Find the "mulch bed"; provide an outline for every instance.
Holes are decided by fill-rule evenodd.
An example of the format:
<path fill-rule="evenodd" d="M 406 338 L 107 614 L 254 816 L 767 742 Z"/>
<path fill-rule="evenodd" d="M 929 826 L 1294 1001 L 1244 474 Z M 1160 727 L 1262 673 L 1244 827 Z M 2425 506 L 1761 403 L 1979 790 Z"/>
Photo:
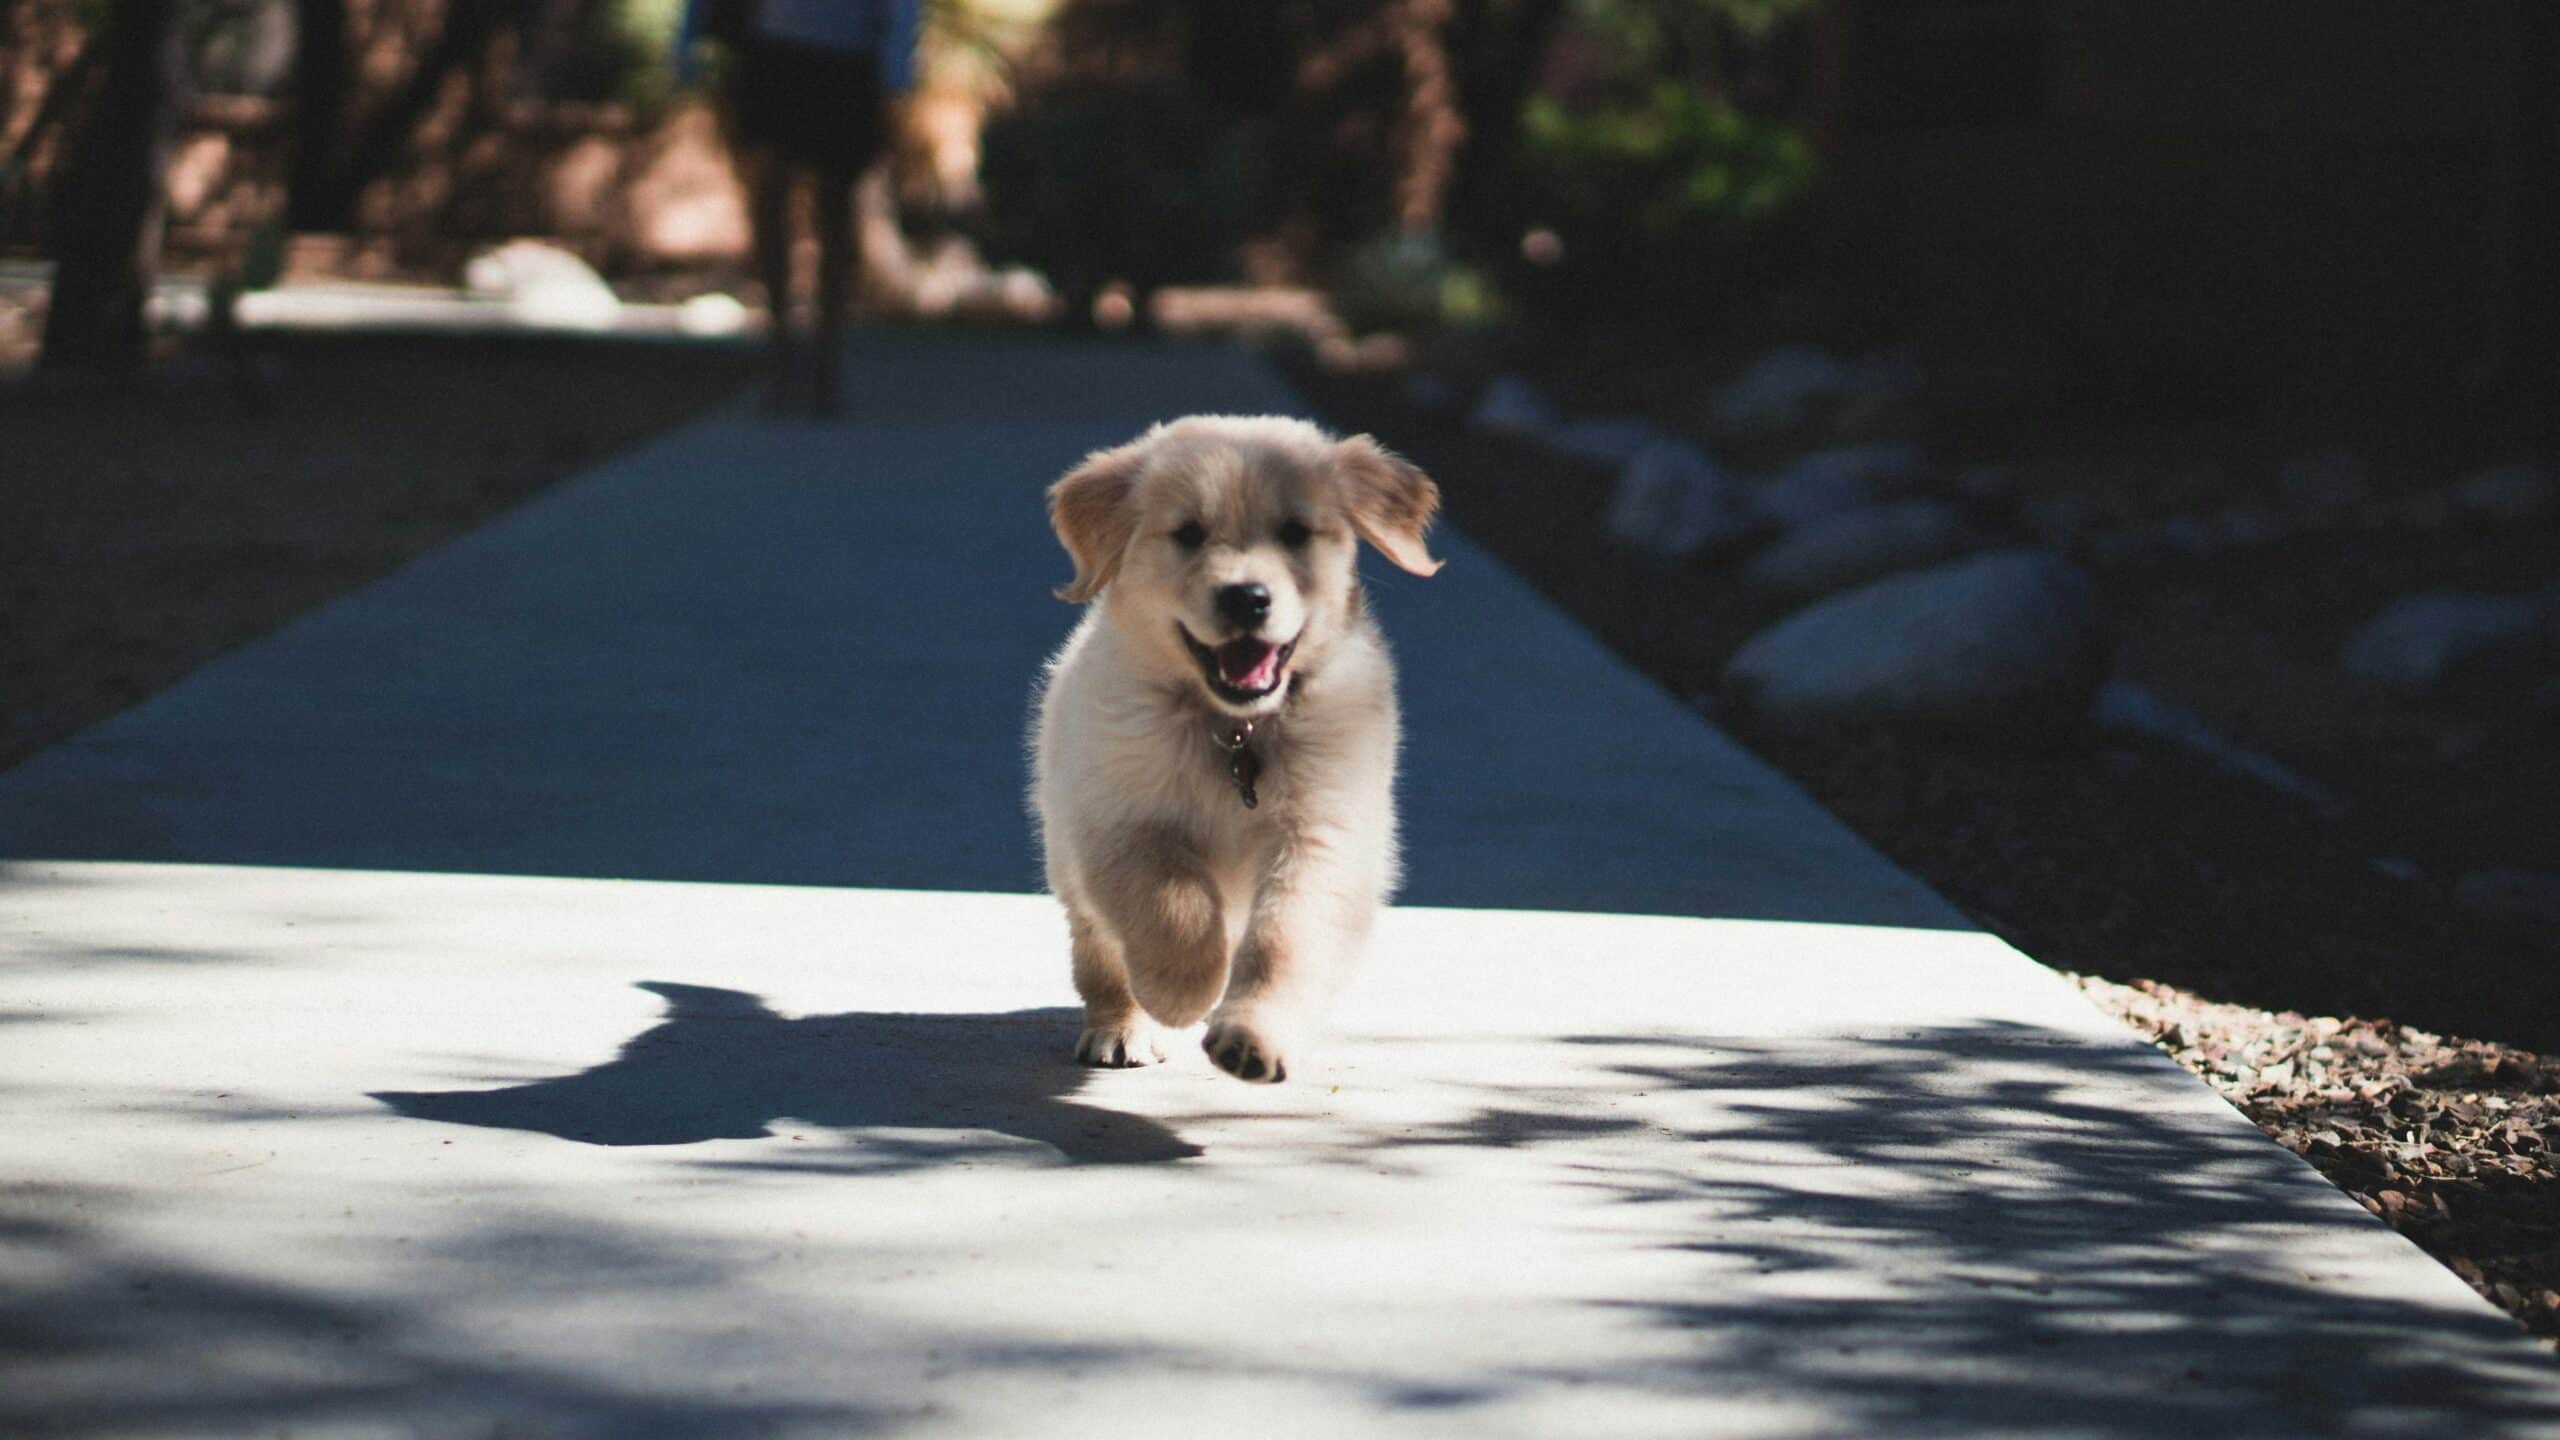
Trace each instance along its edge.
<path fill-rule="evenodd" d="M 2336 674 L 2337 646 L 2351 627 L 2410 589 L 2527 588 L 2557 578 L 2550 534 L 2342 527 L 2225 555 L 2134 554 L 2094 569 L 2120 639 L 2115 668 L 2342 797 L 2344 813 L 2325 812 L 2183 752 L 2121 749 L 2091 739 L 2017 750 L 1872 731 L 1799 731 L 1739 736 L 1874 844 L 2029 955 L 2079 977 L 2086 992 L 2210 1081 L 2242 1111 L 2540 1335 L 2560 1339 L 2560 1065 L 2559 937 L 2484 935 L 2465 925 L 2449 897 L 2453 879 L 2472 867 L 2560 867 L 2560 744 L 2508 721 L 2511 697 L 2495 691 L 2416 701 L 2371 696 Z M 1527 442 L 1474 431 L 1459 410 L 1420 402 L 1393 377 L 1335 374 L 1304 365 L 1292 377 L 1336 429 L 1374 432 L 1442 480 L 1450 519 L 1676 696 L 1709 709 L 1720 665 L 1746 638 L 1805 603 L 1760 592 L 1714 564 L 1661 562 L 1610 542 L 1599 523 L 1615 477 Z M 1559 365 L 1531 377 L 1693 433 L 1698 370 L 1648 362 L 1619 390 L 1588 366 Z M 2093 513 L 2164 502 L 2115 468 L 2029 464 L 2028 489 L 2068 490 Z"/>
<path fill-rule="evenodd" d="M 2560 1062 L 2495 1043 L 2444 1037 L 2392 1023 L 2268 1012 L 2215 1003 L 2155 981 L 2122 986 L 2090 977 L 2074 977 L 2091 999 L 2120 1016 L 2208 1082 L 2264 1130 L 2543 1337 L 2560 1337 L 2560 1207 L 2554 1206 L 2555 1149 L 2560 1149 Z"/>

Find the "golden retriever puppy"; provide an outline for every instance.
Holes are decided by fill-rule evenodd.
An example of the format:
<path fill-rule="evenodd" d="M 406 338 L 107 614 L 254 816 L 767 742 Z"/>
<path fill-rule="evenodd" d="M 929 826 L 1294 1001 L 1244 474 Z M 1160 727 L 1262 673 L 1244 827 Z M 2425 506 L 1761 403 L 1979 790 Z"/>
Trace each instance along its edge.
<path fill-rule="evenodd" d="M 1197 416 L 1159 426 L 1131 444 L 1093 454 L 1049 490 L 1051 521 L 1076 570 L 1060 597 L 1088 609 L 1048 669 L 1035 703 L 1033 803 L 1041 825 L 1048 879 L 1070 922 L 1073 978 L 1086 1010 L 1076 1056 L 1091 1066 L 1140 1066 L 1164 1060 L 1165 1029 L 1208 1021 L 1203 1047 L 1219 1067 L 1247 1081 L 1280 1082 L 1297 1063 L 1308 1032 L 1397 878 L 1393 785 L 1399 723 L 1390 658 L 1363 601 L 1354 561 L 1361 540 L 1417 576 L 1440 568 L 1423 544 L 1439 491 L 1420 471 L 1365 437 L 1337 440 L 1302 420 Z"/>

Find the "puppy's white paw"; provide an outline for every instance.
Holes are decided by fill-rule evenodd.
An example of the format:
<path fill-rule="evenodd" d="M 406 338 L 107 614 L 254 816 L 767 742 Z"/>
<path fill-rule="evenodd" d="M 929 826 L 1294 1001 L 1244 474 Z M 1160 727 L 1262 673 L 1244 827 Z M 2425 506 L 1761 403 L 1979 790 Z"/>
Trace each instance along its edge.
<path fill-rule="evenodd" d="M 1260 1083 L 1278 1083 L 1288 1079 L 1291 1047 L 1267 1022 L 1250 1016 L 1219 1016 L 1211 1018 L 1202 1046 L 1215 1065 L 1240 1079 Z"/>
<path fill-rule="evenodd" d="M 1090 1025 L 1082 1031 L 1076 1050 L 1076 1060 L 1085 1065 L 1106 1068 L 1135 1068 L 1163 1063 L 1167 1057 L 1162 1028 L 1144 1017 L 1134 1017 L 1126 1021 L 1102 1025 Z"/>

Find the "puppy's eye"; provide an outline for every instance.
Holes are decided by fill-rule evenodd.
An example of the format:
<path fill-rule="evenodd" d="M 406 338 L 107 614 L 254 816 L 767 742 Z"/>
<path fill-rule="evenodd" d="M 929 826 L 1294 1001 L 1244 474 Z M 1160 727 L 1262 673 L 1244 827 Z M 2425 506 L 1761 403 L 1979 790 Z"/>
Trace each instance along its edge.
<path fill-rule="evenodd" d="M 1196 522 L 1187 522 L 1172 533 L 1172 538 L 1179 545 L 1186 549 L 1199 549 L 1205 542 L 1207 535 L 1203 526 Z"/>
<path fill-rule="evenodd" d="M 1312 533 L 1309 527 L 1301 521 L 1292 520 L 1284 523 L 1279 527 L 1278 538 L 1285 547 L 1292 549 L 1302 548 L 1309 543 Z"/>

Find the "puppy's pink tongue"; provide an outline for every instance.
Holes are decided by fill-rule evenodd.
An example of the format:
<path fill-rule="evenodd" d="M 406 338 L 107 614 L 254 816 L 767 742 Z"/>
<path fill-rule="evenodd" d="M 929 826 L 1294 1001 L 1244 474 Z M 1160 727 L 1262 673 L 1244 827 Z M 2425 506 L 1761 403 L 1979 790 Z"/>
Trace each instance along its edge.
<path fill-rule="evenodd" d="M 1221 678 L 1227 684 L 1241 690 L 1256 691 L 1270 688 L 1276 681 L 1278 647 L 1250 639 L 1238 639 L 1218 646 L 1214 652 Z"/>

